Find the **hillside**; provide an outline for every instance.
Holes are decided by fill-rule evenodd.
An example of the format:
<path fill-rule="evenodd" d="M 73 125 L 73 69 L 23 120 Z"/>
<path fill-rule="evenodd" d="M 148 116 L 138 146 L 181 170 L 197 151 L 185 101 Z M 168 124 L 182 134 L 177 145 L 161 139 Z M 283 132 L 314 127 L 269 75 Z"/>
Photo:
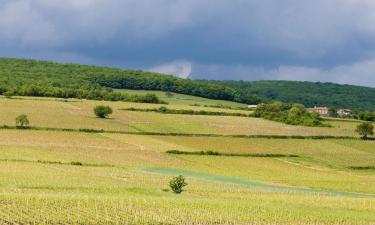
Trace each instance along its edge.
<path fill-rule="evenodd" d="M 326 106 L 340 108 L 349 108 L 355 110 L 368 110 L 375 111 L 375 88 L 327 83 L 298 82 L 288 81 L 256 81 L 252 82 L 236 81 L 214 81 L 182 79 L 168 75 L 134 70 L 126 70 L 104 67 L 69 64 L 61 64 L 52 62 L 31 60 L 0 58 L 0 94 L 10 93 L 15 95 L 72 98 L 83 98 L 101 100 L 126 100 L 130 98 L 117 92 L 112 89 L 155 90 L 172 92 L 212 99 L 225 100 L 249 104 L 256 104 L 262 101 L 280 100 L 289 103 L 301 103 L 307 106 Z"/>
<path fill-rule="evenodd" d="M 289 103 L 301 103 L 308 107 L 321 106 L 327 106 L 337 108 L 348 108 L 354 110 L 368 110 L 375 111 L 375 88 L 347 85 L 343 85 L 330 83 L 310 82 L 284 81 L 255 81 L 251 82 L 237 81 L 220 81 L 215 83 L 224 85 L 245 93 L 258 96 L 266 101 L 277 100 Z"/>
<path fill-rule="evenodd" d="M 260 101 L 255 97 L 240 93 L 232 88 L 210 82 L 199 81 L 182 79 L 168 75 L 140 71 L 128 70 L 123 70 L 114 68 L 69 64 L 61 64 L 52 62 L 42 61 L 4 58 L 0 60 L 0 94 L 7 92 L 14 92 L 15 95 L 32 96 L 57 97 L 62 97 L 67 98 L 71 97 L 104 100 L 111 100 L 126 99 L 126 97 L 117 95 L 112 92 L 112 89 L 124 89 L 157 90 L 168 91 L 213 99 L 227 100 L 246 103 L 255 103 Z"/>

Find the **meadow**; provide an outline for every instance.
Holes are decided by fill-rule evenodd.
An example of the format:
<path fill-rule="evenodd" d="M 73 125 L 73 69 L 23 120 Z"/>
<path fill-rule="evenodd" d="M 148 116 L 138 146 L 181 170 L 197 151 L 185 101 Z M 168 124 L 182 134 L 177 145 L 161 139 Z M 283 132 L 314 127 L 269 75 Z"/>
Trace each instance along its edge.
<path fill-rule="evenodd" d="M 84 128 L 123 131 L 123 133 L 94 133 L 57 130 L 0 129 L 0 224 L 375 224 L 375 169 L 375 145 L 375 141 L 364 141 L 357 138 L 354 129 L 358 122 L 330 121 L 332 128 L 321 127 L 317 128 L 292 126 L 256 118 L 186 115 L 168 115 L 149 112 L 131 112 L 118 109 L 132 107 L 156 108 L 156 105 L 121 102 L 108 102 L 71 99 L 35 98 L 17 97 L 13 99 L 0 98 L 0 125 L 15 126 L 14 117 L 20 114 L 28 114 L 31 126 L 41 127 L 77 129 Z M 283 135 L 297 135 L 301 136 L 318 135 L 347 136 L 351 139 L 323 139 L 319 140 L 291 138 L 287 139 L 225 136 L 234 134 Z M 214 151 L 222 153 L 251 154 L 266 155 L 261 157 L 168 154 L 169 149 L 187 152 Z M 189 184 L 179 196 L 169 190 L 168 183 L 171 177 L 184 174 Z M 99 119 L 93 115 L 92 108 L 100 104 L 112 106 L 114 113 L 107 119 Z M 191 102 L 171 102 L 167 107 L 177 109 L 231 110 L 212 107 L 192 106 Z M 167 135 L 171 132 L 186 134 L 218 134 L 215 136 L 183 136 Z M 295 155 L 297 157 L 266 157 L 267 154 Z M 144 135 L 144 131 L 166 133 L 163 135 Z M 234 111 L 248 112 L 238 109 Z"/>

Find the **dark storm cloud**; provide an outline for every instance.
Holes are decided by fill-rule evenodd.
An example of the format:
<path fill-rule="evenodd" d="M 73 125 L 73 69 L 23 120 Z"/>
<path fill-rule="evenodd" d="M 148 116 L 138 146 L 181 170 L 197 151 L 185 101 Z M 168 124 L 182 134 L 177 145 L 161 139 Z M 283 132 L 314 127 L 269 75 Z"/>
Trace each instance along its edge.
<path fill-rule="evenodd" d="M 375 86 L 375 77 L 372 72 L 375 67 L 375 3 L 371 0 L 318 0 L 314 1 L 288 0 L 147 0 L 0 0 L 0 51 L 1 56 L 53 59 L 66 62 L 76 62 L 139 68 L 197 78 L 220 79 L 273 79 L 316 80 L 369 85 Z"/>

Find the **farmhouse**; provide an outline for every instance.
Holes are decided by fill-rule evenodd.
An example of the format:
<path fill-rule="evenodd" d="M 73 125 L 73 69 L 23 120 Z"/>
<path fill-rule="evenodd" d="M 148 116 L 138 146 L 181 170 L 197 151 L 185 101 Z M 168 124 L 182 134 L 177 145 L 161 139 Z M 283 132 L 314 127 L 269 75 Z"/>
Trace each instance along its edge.
<path fill-rule="evenodd" d="M 308 108 L 307 110 L 310 112 L 315 112 L 322 116 L 328 115 L 329 113 L 328 107 L 319 107 L 315 106 L 314 108 Z"/>
<path fill-rule="evenodd" d="M 343 117 L 350 116 L 352 113 L 353 112 L 349 109 L 339 109 L 337 112 L 338 116 Z"/>
<path fill-rule="evenodd" d="M 257 105 L 248 105 L 249 110 L 250 109 L 254 109 L 254 111 L 257 107 Z"/>

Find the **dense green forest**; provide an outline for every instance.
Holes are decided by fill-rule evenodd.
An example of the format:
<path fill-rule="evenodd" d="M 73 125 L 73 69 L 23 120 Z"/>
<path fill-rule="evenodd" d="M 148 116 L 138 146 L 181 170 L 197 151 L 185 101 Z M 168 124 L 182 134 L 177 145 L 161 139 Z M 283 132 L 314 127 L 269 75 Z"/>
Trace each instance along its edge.
<path fill-rule="evenodd" d="M 52 62 L 30 60 L 12 59 L 0 59 L 0 94 L 10 94 L 32 96 L 44 96 L 69 98 L 73 97 L 80 98 L 112 100 L 131 100 L 140 98 L 138 97 L 131 97 L 113 91 L 113 89 L 129 89 L 158 90 L 167 91 L 191 95 L 215 99 L 228 100 L 252 104 L 261 101 L 256 97 L 239 92 L 232 88 L 210 82 L 181 79 L 173 76 L 141 71 L 115 69 L 106 67 L 90 66 L 71 64 L 60 64 Z"/>
<path fill-rule="evenodd" d="M 173 76 L 136 70 L 127 70 L 105 67 L 70 64 L 62 64 L 46 61 L 0 58 L 0 94 L 11 95 L 40 96 L 50 97 L 99 99 L 117 101 L 158 102 L 157 96 L 130 96 L 115 91 L 112 89 L 125 89 L 158 90 L 169 92 L 173 92 L 215 99 L 227 100 L 250 104 L 256 104 L 262 102 L 268 102 L 276 100 L 288 103 L 301 103 L 308 107 L 317 106 L 326 106 L 336 108 L 347 108 L 360 111 L 375 111 L 375 88 L 324 83 L 282 81 L 256 81 L 252 82 L 238 81 L 216 81 L 181 79 Z"/>
<path fill-rule="evenodd" d="M 366 110 L 375 111 L 375 88 L 347 85 L 342 85 L 330 83 L 312 82 L 282 81 L 255 81 L 251 82 L 239 81 L 215 81 L 215 83 L 221 84 L 249 94 L 258 96 L 265 101 L 269 101 L 276 100 L 288 103 L 299 103 L 305 105 L 306 107 L 321 106 L 326 106 L 336 108 L 348 108 L 354 110 Z"/>

